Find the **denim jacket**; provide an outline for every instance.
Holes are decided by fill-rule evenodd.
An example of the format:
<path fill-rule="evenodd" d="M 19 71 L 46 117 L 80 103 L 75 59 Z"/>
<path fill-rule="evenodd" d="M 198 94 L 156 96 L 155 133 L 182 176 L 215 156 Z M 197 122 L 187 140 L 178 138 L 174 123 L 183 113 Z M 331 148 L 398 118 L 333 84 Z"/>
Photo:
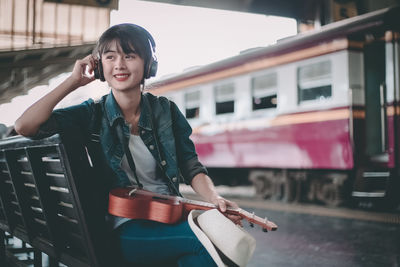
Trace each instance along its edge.
<path fill-rule="evenodd" d="M 165 177 L 172 194 L 179 194 L 179 182 L 190 184 L 193 177 L 199 173 L 207 173 L 206 169 L 198 160 L 194 145 L 190 138 L 192 130 L 186 119 L 175 104 L 164 97 L 156 97 L 148 92 L 142 95 L 140 106 L 141 113 L 138 125 L 141 138 L 157 162 L 158 169 Z M 35 138 L 39 138 L 56 133 L 71 134 L 80 133 L 87 142 L 100 142 L 103 157 L 115 175 L 111 182 L 111 187 L 121 187 L 131 185 L 128 177 L 121 167 L 121 162 L 124 155 L 124 147 L 129 141 L 130 127 L 125 121 L 121 111 L 111 91 L 110 94 L 103 96 L 99 101 L 87 100 L 81 104 L 54 111 L 48 121 L 41 126 Z"/>

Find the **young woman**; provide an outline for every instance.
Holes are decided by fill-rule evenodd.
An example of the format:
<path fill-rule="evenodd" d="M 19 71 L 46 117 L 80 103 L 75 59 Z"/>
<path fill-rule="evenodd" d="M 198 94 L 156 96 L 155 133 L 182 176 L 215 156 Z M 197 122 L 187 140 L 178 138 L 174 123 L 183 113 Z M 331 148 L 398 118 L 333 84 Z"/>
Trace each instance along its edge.
<path fill-rule="evenodd" d="M 191 129 L 188 123 L 175 104 L 163 97 L 156 97 L 149 93 L 142 93 L 145 79 L 155 75 L 157 64 L 154 54 L 155 44 L 151 35 L 142 27 L 132 24 L 121 24 L 109 28 L 100 38 L 93 54 L 76 61 L 72 74 L 56 88 L 26 110 L 14 125 L 18 134 L 37 138 L 57 133 L 77 133 L 87 140 L 97 133 L 100 142 L 104 158 L 113 174 L 110 188 L 134 185 L 140 185 L 145 189 L 158 193 L 172 195 L 179 195 L 179 181 L 189 183 L 196 192 L 206 200 L 216 205 L 223 211 L 228 207 L 237 208 L 236 204 L 219 196 L 205 168 L 198 160 L 193 143 L 190 139 Z M 124 259 L 129 263 L 153 265 L 169 262 L 176 262 L 181 266 L 211 266 L 216 265 L 210 256 L 191 230 L 187 222 L 171 225 L 144 220 L 132 220 L 109 215 L 108 220 L 119 243 Z M 95 80 L 93 72 L 102 80 L 107 81 L 112 91 L 96 102 L 90 99 L 79 105 L 53 111 L 54 107 L 69 93 Z M 240 224 L 240 218 L 236 216 L 229 216 L 232 221 Z"/>

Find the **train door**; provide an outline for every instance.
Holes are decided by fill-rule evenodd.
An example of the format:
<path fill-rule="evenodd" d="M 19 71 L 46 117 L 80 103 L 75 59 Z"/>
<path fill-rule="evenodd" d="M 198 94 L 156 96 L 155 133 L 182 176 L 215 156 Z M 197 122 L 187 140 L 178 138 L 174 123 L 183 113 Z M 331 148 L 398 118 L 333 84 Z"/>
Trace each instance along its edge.
<path fill-rule="evenodd" d="M 390 174 L 385 166 L 388 162 L 387 143 L 387 134 L 386 103 L 386 87 L 385 83 L 386 77 L 386 59 L 385 42 L 378 39 L 372 42 L 367 42 L 364 46 L 364 66 L 365 110 L 364 133 L 360 132 L 358 137 L 363 139 L 364 147 L 358 146 L 356 152 L 359 156 L 360 160 L 356 167 L 356 178 L 352 194 L 352 196 L 361 201 L 360 203 L 370 203 L 370 199 L 383 199 L 385 195 L 386 182 Z M 360 142 L 360 140 L 355 141 Z"/>
<path fill-rule="evenodd" d="M 364 154 L 362 162 L 358 167 L 356 181 L 353 196 L 358 197 L 378 200 L 386 205 L 393 203 L 392 192 L 398 182 L 397 166 L 398 164 L 398 146 L 400 139 L 397 135 L 398 131 L 398 114 L 396 114 L 398 103 L 398 86 L 395 80 L 398 79 L 398 43 L 380 38 L 372 42 L 365 44 L 364 49 L 365 104 L 365 148 L 356 153 Z"/>
<path fill-rule="evenodd" d="M 365 132 L 366 143 L 365 152 L 367 157 L 367 161 L 371 161 L 371 163 L 384 163 L 388 161 L 387 147 L 386 108 L 386 85 L 385 81 L 386 75 L 386 64 L 385 41 L 377 41 L 365 45 L 364 50 L 365 92 L 365 118 L 366 134 Z"/>

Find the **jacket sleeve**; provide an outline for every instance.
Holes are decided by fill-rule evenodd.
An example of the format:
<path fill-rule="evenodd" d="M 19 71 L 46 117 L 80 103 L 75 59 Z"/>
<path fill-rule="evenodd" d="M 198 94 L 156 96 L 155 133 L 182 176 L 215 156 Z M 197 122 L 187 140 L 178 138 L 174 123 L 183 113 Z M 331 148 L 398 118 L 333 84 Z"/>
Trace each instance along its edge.
<path fill-rule="evenodd" d="M 192 180 L 197 174 L 202 173 L 208 174 L 207 170 L 201 163 L 198 159 L 194 144 L 190 138 L 191 132 L 192 134 L 192 129 L 188 122 L 175 103 L 171 101 L 170 103 L 171 107 L 171 114 L 173 130 L 175 138 L 175 142 L 177 155 L 177 162 L 182 175 L 184 179 L 185 183 L 190 184 Z"/>
<path fill-rule="evenodd" d="M 85 136 L 88 132 L 90 125 L 93 120 L 94 112 L 93 113 L 94 105 L 94 101 L 90 99 L 81 104 L 72 106 L 66 108 L 54 110 L 48 120 L 42 124 L 39 128 L 38 132 L 31 138 L 35 139 L 39 139 L 53 135 L 57 133 L 64 134 L 80 134 Z"/>

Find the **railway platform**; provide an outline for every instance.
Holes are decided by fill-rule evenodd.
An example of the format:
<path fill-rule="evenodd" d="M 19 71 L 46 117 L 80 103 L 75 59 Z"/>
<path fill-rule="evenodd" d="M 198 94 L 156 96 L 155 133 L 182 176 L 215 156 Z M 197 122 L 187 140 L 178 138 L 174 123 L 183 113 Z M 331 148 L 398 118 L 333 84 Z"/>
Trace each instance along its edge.
<path fill-rule="evenodd" d="M 305 266 L 344 267 L 365 267 L 400 266 L 400 213 L 397 211 L 389 213 L 385 212 L 376 212 L 343 208 L 334 208 L 312 205 L 288 204 L 255 199 L 251 196 L 252 188 L 234 188 L 230 190 L 222 186 L 219 191 L 238 203 L 244 209 L 261 217 L 267 217 L 278 225 L 278 231 L 265 233 L 256 225 L 252 228 L 244 221 L 244 227 L 257 241 L 257 246 L 253 257 L 248 266 L 253 267 L 271 266 L 276 267 L 301 267 Z M 192 197 L 190 190 L 182 189 L 186 192 L 185 196 Z"/>

